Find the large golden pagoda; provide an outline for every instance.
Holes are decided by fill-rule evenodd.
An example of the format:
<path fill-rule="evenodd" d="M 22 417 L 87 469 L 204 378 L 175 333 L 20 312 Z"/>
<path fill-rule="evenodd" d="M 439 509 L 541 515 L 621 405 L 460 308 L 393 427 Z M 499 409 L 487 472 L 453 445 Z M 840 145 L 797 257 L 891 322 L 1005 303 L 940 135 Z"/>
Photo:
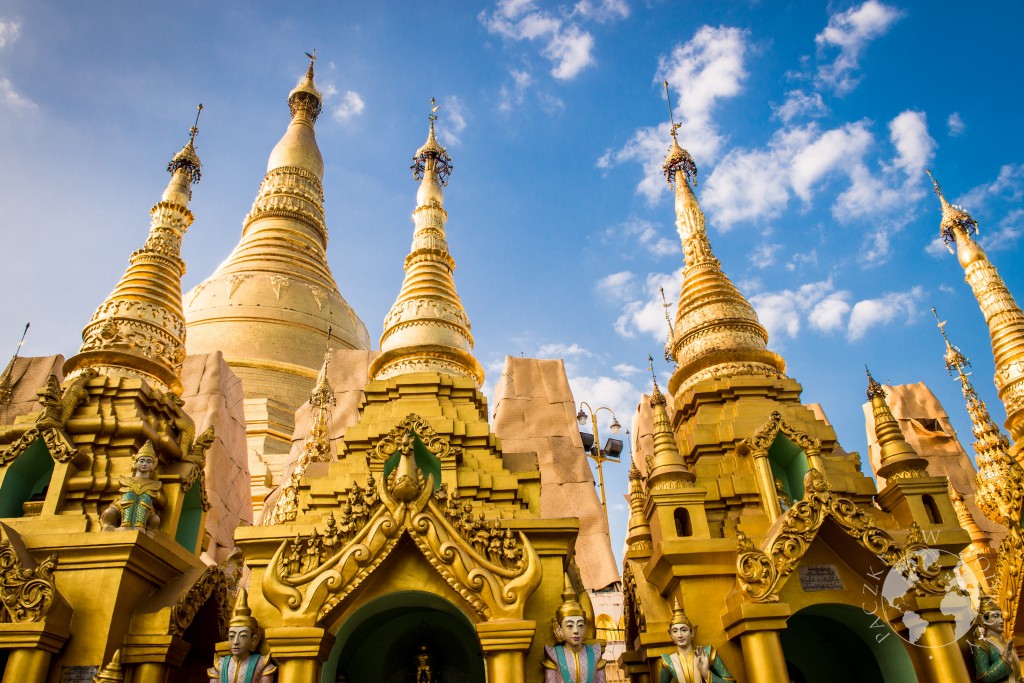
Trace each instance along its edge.
<path fill-rule="evenodd" d="M 287 99 L 292 118 L 283 136 L 270 153 L 266 173 L 254 203 L 244 221 L 240 242 L 215 272 L 185 295 L 189 355 L 220 351 L 243 385 L 250 466 L 253 476 L 253 502 L 258 512 L 269 489 L 281 482 L 295 425 L 292 416 L 313 389 L 322 358 L 323 339 L 330 328 L 333 341 L 342 348 L 370 349 L 369 335 L 364 325 L 339 292 L 326 258 L 328 235 L 323 206 L 323 159 L 316 141 L 314 125 L 322 109 L 322 97 L 314 82 L 314 60 Z"/>

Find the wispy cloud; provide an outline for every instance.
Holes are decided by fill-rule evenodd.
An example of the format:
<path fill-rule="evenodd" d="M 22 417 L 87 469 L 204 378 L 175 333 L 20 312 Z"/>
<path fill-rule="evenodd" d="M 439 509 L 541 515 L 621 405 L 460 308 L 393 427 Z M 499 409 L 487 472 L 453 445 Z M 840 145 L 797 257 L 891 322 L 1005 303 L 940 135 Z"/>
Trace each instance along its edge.
<path fill-rule="evenodd" d="M 0 78 L 0 104 L 13 111 L 22 113 L 36 110 L 38 105 L 33 101 L 16 90 L 10 80 L 6 78 Z"/>
<path fill-rule="evenodd" d="M 905 292 L 888 292 L 877 298 L 858 301 L 852 308 L 850 312 L 847 335 L 850 340 L 854 341 L 862 338 L 875 326 L 902 321 L 906 323 L 911 321 L 916 317 L 918 304 L 924 294 L 922 287 L 915 287 Z"/>
<path fill-rule="evenodd" d="M 365 103 L 360 94 L 352 90 L 347 90 L 341 97 L 341 101 L 332 107 L 331 112 L 333 118 L 340 122 L 346 122 L 359 115 L 365 110 Z"/>
<path fill-rule="evenodd" d="M 479 20 L 489 32 L 513 42 L 523 41 L 540 46 L 539 53 L 551 63 L 550 75 L 558 80 L 565 81 L 574 79 L 584 70 L 595 63 L 594 53 L 595 39 L 582 25 L 586 20 L 602 23 L 627 17 L 629 13 L 628 5 L 622 0 L 581 0 L 570 10 L 562 9 L 555 11 L 539 8 L 533 0 L 500 0 L 491 12 L 485 10 L 478 15 Z"/>
<path fill-rule="evenodd" d="M 642 287 L 635 287 L 623 298 L 622 311 L 614 324 L 615 331 L 625 338 L 633 338 L 639 333 L 648 335 L 654 339 L 664 342 L 668 333 L 668 326 L 659 288 L 663 288 L 670 304 L 682 288 L 682 269 L 671 273 L 651 273 L 646 276 Z"/>
<path fill-rule="evenodd" d="M 641 247 L 652 256 L 660 257 L 674 255 L 681 255 L 682 251 L 679 240 L 666 237 L 663 230 L 652 221 L 635 217 L 631 217 L 621 224 L 606 231 L 604 237 L 604 242 L 619 244 L 635 244 Z"/>
<path fill-rule="evenodd" d="M 523 103 L 527 89 L 532 85 L 532 77 L 526 70 L 511 69 L 509 73 L 512 79 L 512 86 L 504 85 L 501 88 L 499 94 L 499 110 L 505 112 L 509 112 Z"/>
<path fill-rule="evenodd" d="M 467 126 L 465 110 L 462 101 L 456 96 L 452 95 L 444 98 L 442 105 L 441 116 L 437 125 L 442 142 L 446 145 L 457 145 L 461 143 L 459 136 Z"/>
<path fill-rule="evenodd" d="M 15 41 L 20 37 L 20 23 L 15 21 L 7 21 L 0 19 L 0 48 L 6 47 L 6 45 Z"/>
<path fill-rule="evenodd" d="M 755 247 L 749 255 L 749 259 L 754 268 L 763 269 L 773 266 L 776 262 L 776 255 L 781 250 L 783 245 L 775 243 L 764 243 Z"/>
<path fill-rule="evenodd" d="M 816 92 L 808 93 L 798 89 L 787 92 L 785 101 L 780 105 L 772 107 L 774 117 L 780 120 L 785 124 L 791 123 L 794 119 L 802 117 L 815 118 L 828 114 L 829 110 L 820 93 Z"/>
<path fill-rule="evenodd" d="M 947 129 L 950 136 L 955 137 L 962 135 L 966 129 L 966 124 L 958 112 L 953 112 L 947 119 Z"/>
<path fill-rule="evenodd" d="M 716 157 L 726 140 L 712 119 L 713 108 L 722 100 L 740 94 L 747 73 L 744 65 L 748 36 L 746 31 L 733 27 L 702 26 L 687 43 L 675 46 L 670 53 L 660 58 L 655 80 L 668 82 L 676 103 L 674 112 L 681 126 L 678 137 L 700 163 L 711 163 Z M 670 142 L 666 125 L 638 128 L 627 143 L 617 151 L 607 151 L 597 164 L 605 168 L 628 161 L 642 164 L 644 174 L 636 189 L 653 205 L 668 189 L 661 167 Z"/>
<path fill-rule="evenodd" d="M 847 94 L 857 87 L 860 79 L 858 72 L 862 53 L 871 41 L 886 34 L 893 24 L 904 15 L 902 11 L 874 0 L 869 0 L 861 5 L 830 16 L 827 26 L 815 39 L 820 53 L 825 53 L 837 48 L 839 52 L 832 62 L 818 67 L 817 78 L 819 84 L 832 89 L 839 95 Z"/>

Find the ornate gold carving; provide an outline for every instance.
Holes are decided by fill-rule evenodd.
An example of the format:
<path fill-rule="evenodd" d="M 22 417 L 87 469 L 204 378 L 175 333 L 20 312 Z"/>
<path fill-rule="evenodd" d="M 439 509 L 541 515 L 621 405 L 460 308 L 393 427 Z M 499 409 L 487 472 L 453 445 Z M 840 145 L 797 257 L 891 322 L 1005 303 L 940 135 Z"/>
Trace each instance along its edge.
<path fill-rule="evenodd" d="M 182 460 L 193 465 L 182 478 L 181 483 L 183 492 L 187 492 L 198 482 L 201 494 L 201 503 L 204 511 L 210 510 L 211 506 L 208 496 L 205 473 L 206 457 L 207 452 L 215 440 L 215 431 L 212 425 L 194 440 Z"/>
<path fill-rule="evenodd" d="M 280 275 L 270 275 L 268 279 L 275 294 L 275 299 L 280 300 L 281 293 L 290 283 L 290 279 L 288 276 Z"/>
<path fill-rule="evenodd" d="M 448 439 L 440 435 L 422 418 L 414 413 L 411 413 L 374 444 L 371 450 L 373 459 L 386 460 L 399 451 L 406 453 L 412 446 L 410 432 L 414 432 L 426 448 L 442 462 L 453 460 L 457 462 L 461 460 L 462 452 L 460 447 L 451 445 Z"/>
<path fill-rule="evenodd" d="M 56 551 L 33 569 L 25 568 L 11 542 L 5 539 L 0 544 L 0 601 L 3 605 L 3 610 L 0 614 L 0 623 L 41 622 L 51 608 L 57 593 L 53 573 L 58 560 Z"/>
<path fill-rule="evenodd" d="M 637 583 L 632 564 L 627 561 L 623 572 L 623 618 L 627 644 L 631 646 L 636 642 L 640 634 L 647 632 L 646 616 L 642 604 L 637 597 Z"/>
<path fill-rule="evenodd" d="M 308 285 L 311 294 L 319 310 L 322 310 L 323 303 L 328 293 L 323 288 L 313 285 Z"/>
<path fill-rule="evenodd" d="M 773 411 L 768 421 L 760 427 L 749 437 L 744 442 L 749 446 L 749 452 L 756 453 L 767 453 L 780 431 L 787 438 L 806 453 L 809 452 L 813 453 L 820 452 L 821 443 L 819 438 L 798 430 L 786 421 L 778 411 Z M 740 449 L 741 452 L 747 452 L 747 449 Z"/>
<path fill-rule="evenodd" d="M 172 608 L 170 614 L 169 634 L 181 638 L 202 607 L 211 597 L 217 601 L 218 633 L 225 636 L 231 613 L 228 582 L 221 565 L 210 565 Z"/>
<path fill-rule="evenodd" d="M 795 569 L 826 518 L 830 518 L 846 533 L 889 566 L 894 566 L 899 562 L 920 562 L 920 556 L 910 557 L 910 551 L 918 549 L 917 538 L 908 536 L 906 547 L 900 545 L 885 531 L 877 526 L 871 516 L 850 499 L 836 497 L 829 484 L 818 470 L 812 468 L 804 477 L 805 496 L 784 513 L 781 526 L 765 542 L 766 551 L 759 548 L 741 531 L 737 531 L 738 550 L 737 575 L 742 590 L 756 602 L 777 602 L 782 581 Z"/>
<path fill-rule="evenodd" d="M 228 299 L 230 299 L 241 284 L 252 275 L 245 273 L 233 273 L 226 278 L 227 290 Z"/>
<path fill-rule="evenodd" d="M 410 537 L 427 560 L 445 580 L 483 619 L 521 619 L 527 600 L 541 582 L 541 569 L 538 555 L 523 533 L 518 534 L 524 555 L 514 570 L 495 563 L 479 552 L 446 517 L 433 493 L 433 474 L 424 480 L 420 471 L 414 466 L 412 451 L 405 451 L 401 461 L 387 481 L 380 481 L 379 492 L 382 504 L 352 539 L 331 556 L 323 560 L 323 543 L 318 533 L 315 541 L 299 539 L 283 543 L 272 559 L 263 577 L 263 591 L 268 600 L 289 619 L 318 624 L 387 557 L 402 536 Z M 300 573 L 293 573 L 288 565 L 297 546 L 317 557 L 307 561 L 305 571 L 299 558 Z"/>
<path fill-rule="evenodd" d="M 88 367 L 71 380 L 66 389 L 61 389 L 56 376 L 51 374 L 37 393 L 42 407 L 36 418 L 35 426 L 27 431 L 13 443 L 0 452 L 0 466 L 5 465 L 18 457 L 39 439 L 43 439 L 51 456 L 58 462 L 67 463 L 79 456 L 80 452 L 64 430 L 65 421 L 70 418 L 77 407 L 87 402 L 88 394 L 84 384 L 97 375 L 97 371 Z"/>

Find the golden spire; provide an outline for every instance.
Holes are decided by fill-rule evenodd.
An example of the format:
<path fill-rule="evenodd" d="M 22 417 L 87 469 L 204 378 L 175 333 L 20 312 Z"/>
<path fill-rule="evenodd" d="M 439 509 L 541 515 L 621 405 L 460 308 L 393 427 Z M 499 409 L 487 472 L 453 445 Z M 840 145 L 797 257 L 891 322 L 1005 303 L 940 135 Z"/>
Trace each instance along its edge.
<path fill-rule="evenodd" d="M 164 389 L 179 394 L 181 390 L 180 375 L 185 353 L 185 326 L 182 305 L 181 278 L 187 269 L 180 256 L 182 238 L 195 218 L 188 207 L 191 196 L 190 186 L 200 180 L 200 162 L 194 145 L 199 115 L 191 129 L 189 141 L 167 166 L 171 178 L 159 201 L 151 210 L 151 225 L 148 238 L 143 247 L 131 255 L 129 266 L 114 290 L 97 310 L 83 330 L 83 342 L 79 353 L 65 361 L 64 372 L 68 377 L 90 366 L 107 375 L 143 377 Z"/>
<path fill-rule="evenodd" d="M 110 661 L 102 667 L 93 679 L 94 683 L 122 683 L 124 680 L 124 673 L 121 664 L 121 650 L 117 649 L 114 653 Z"/>
<path fill-rule="evenodd" d="M 671 123 L 672 144 L 663 166 L 667 181 L 675 188 L 676 225 L 682 242 L 684 257 L 683 282 L 673 330 L 671 356 L 680 364 L 669 381 L 669 391 L 677 397 L 702 380 L 739 375 L 784 376 L 785 361 L 767 348 L 768 335 L 750 304 L 722 271 L 720 263 L 713 253 L 707 235 L 704 215 L 690 185 L 691 180 L 696 185 L 697 169 L 690 154 L 678 144 L 676 137 L 679 124 Z"/>
<path fill-rule="evenodd" d="M 320 182 L 323 178 L 323 160 L 315 138 L 314 125 L 322 110 L 322 96 L 314 83 L 314 64 L 316 59 L 314 51 L 305 55 L 311 59 L 306 73 L 289 95 L 288 102 L 292 120 L 285 134 L 274 148 L 268 160 L 268 173 L 278 168 L 292 167 L 304 170 L 316 176 Z"/>
<path fill-rule="evenodd" d="M 876 474 L 886 479 L 893 479 L 926 476 L 927 461 L 919 456 L 905 439 L 898 423 L 885 400 L 885 393 L 882 387 L 871 375 L 870 371 L 865 367 L 868 381 L 867 398 L 872 404 L 875 426 L 875 431 L 880 451 L 880 465 Z"/>
<path fill-rule="evenodd" d="M 1015 441 L 1024 438 L 1024 314 L 982 248 L 973 238 L 979 224 L 963 209 L 947 202 L 938 183 L 929 173 L 941 206 L 942 216 L 940 227 L 941 235 L 952 252 L 952 243 L 956 244 L 958 259 L 965 271 L 966 279 L 979 303 L 989 329 L 995 365 L 994 383 L 1007 412 L 1006 427 Z"/>
<path fill-rule="evenodd" d="M 370 376 L 374 379 L 384 379 L 414 372 L 434 372 L 473 379 L 479 386 L 484 380 L 484 371 L 472 353 L 473 343 L 469 320 L 455 287 L 453 276 L 455 264 L 449 251 L 445 233 L 446 214 L 442 187 L 446 185 L 452 170 L 450 157 L 435 137 L 434 124 L 438 107 L 432 98 L 427 141 L 415 154 L 412 167 L 414 178 L 420 181 L 413 218 L 415 226 L 412 247 L 405 261 L 405 276 L 400 293 L 384 321 L 384 329 L 380 340 L 381 354 L 371 363 Z"/>
<path fill-rule="evenodd" d="M 15 352 L 11 360 L 0 378 L 0 403 L 5 404 L 10 403 L 13 397 L 13 385 L 12 376 L 14 365 L 18 358 L 29 328 L 31 323 L 26 323 L 21 339 Z"/>
<path fill-rule="evenodd" d="M 649 366 L 652 374 L 653 388 L 650 404 L 653 409 L 653 447 L 652 468 L 648 473 L 647 482 L 648 487 L 663 480 L 691 482 L 695 481 L 695 475 L 687 466 L 677 447 L 667 410 L 667 400 L 661 393 L 653 369 L 653 360 L 649 355 Z"/>
<path fill-rule="evenodd" d="M 977 455 L 976 460 L 978 468 L 975 501 L 983 513 L 995 522 L 1008 526 L 1012 523 L 1019 523 L 1021 518 L 1022 495 L 1024 495 L 1024 469 L 1008 452 L 1011 444 L 991 418 L 986 405 L 980 398 L 969 379 L 969 373 L 964 370 L 971 366 L 966 356 L 950 342 L 945 330 L 946 322 L 938 320 L 937 312 L 932 308 L 946 346 L 944 358 L 947 371 L 960 385 L 972 423 L 972 432 L 975 438 L 973 447 Z"/>
<path fill-rule="evenodd" d="M 969 509 L 963 495 L 949 482 L 949 494 L 960 526 L 968 532 L 972 540 L 972 554 L 985 554 L 991 550 L 991 537 L 979 527 Z"/>
<path fill-rule="evenodd" d="M 328 371 L 331 351 L 329 342 L 318 382 L 311 395 L 310 401 L 312 420 L 310 435 L 305 440 L 302 452 L 283 485 L 280 494 L 273 509 L 263 520 L 264 525 L 288 523 L 295 520 L 298 513 L 298 493 L 301 480 L 309 464 L 316 462 L 329 462 L 331 458 L 329 427 L 331 412 L 337 401 L 332 387 L 328 379 Z M 328 340 L 331 334 L 329 329 Z"/>
<path fill-rule="evenodd" d="M 626 542 L 627 552 L 636 551 L 650 550 L 651 534 L 650 526 L 644 514 L 644 507 L 647 496 L 642 478 L 635 462 L 631 462 L 629 473 L 629 486 L 628 501 L 630 512 L 630 516 L 628 521 Z"/>

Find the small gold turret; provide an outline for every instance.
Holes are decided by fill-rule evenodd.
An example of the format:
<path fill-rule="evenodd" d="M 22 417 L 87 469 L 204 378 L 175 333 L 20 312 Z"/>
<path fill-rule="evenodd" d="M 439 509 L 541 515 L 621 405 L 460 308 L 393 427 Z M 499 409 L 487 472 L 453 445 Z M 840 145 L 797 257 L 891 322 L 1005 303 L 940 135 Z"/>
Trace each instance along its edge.
<path fill-rule="evenodd" d="M 653 391 L 649 402 L 653 410 L 653 448 L 652 467 L 648 474 L 648 487 L 667 480 L 691 482 L 695 481 L 695 475 L 688 467 L 678 449 L 667 411 L 667 401 L 660 391 L 652 369 Z"/>
<path fill-rule="evenodd" d="M 978 222 L 959 206 L 951 205 L 945 198 L 938 183 L 929 172 L 943 212 L 939 232 L 952 253 L 955 242 L 958 259 L 965 271 L 965 277 L 979 303 L 989 329 L 995 365 L 994 383 L 1007 412 L 1006 427 L 1015 441 L 1024 438 L 1024 313 L 1016 303 L 1005 283 L 981 247 L 973 238 L 978 229 Z"/>
<path fill-rule="evenodd" d="M 311 395 L 312 423 L 310 434 L 305 441 L 302 452 L 283 485 L 274 507 L 265 517 L 262 523 L 267 525 L 288 523 L 295 520 L 298 513 L 298 493 L 301 480 L 309 464 L 317 462 L 329 462 L 331 458 L 330 442 L 328 429 L 331 416 L 331 410 L 337 403 L 334 391 L 328 379 L 328 371 L 331 351 L 328 347 L 318 382 Z"/>
<path fill-rule="evenodd" d="M 986 405 L 978 395 L 964 369 L 971 366 L 966 356 L 950 342 L 945 330 L 946 322 L 938 320 L 937 312 L 933 309 L 947 349 L 944 358 L 947 371 L 960 383 L 972 424 L 972 430 L 975 440 L 973 444 L 978 468 L 975 501 L 982 512 L 990 519 L 1005 526 L 1020 523 L 1024 489 L 1024 468 L 1008 454 L 1010 447 L 1008 440 L 991 418 Z"/>
<path fill-rule="evenodd" d="M 898 423 L 885 400 L 885 393 L 881 385 L 871 376 L 870 371 L 866 369 L 868 382 L 867 397 L 872 405 L 876 434 L 880 451 L 880 466 L 876 474 L 886 479 L 897 479 L 907 477 L 926 476 L 927 461 L 919 456 L 905 439 Z"/>
<path fill-rule="evenodd" d="M 446 214 L 442 187 L 446 185 L 452 170 L 450 157 L 435 137 L 434 125 L 438 108 L 433 100 L 427 142 L 414 154 L 412 167 L 414 178 L 420 181 L 413 218 L 415 226 L 411 250 L 405 261 L 405 277 L 398 298 L 385 319 L 380 343 L 382 354 L 371 363 L 370 374 L 371 379 L 384 379 L 415 372 L 432 372 L 473 379 L 479 387 L 484 381 L 484 371 L 472 353 L 473 343 L 469 320 L 455 287 L 453 276 L 455 263 L 449 251 L 445 233 Z"/>
<path fill-rule="evenodd" d="M 143 377 L 165 390 L 181 393 L 180 373 L 185 354 L 185 325 L 182 307 L 181 278 L 187 269 L 180 255 L 182 238 L 195 218 L 188 207 L 191 196 L 191 186 L 201 179 L 201 165 L 194 146 L 199 114 L 191 130 L 189 142 L 172 159 L 167 168 L 171 178 L 159 202 L 151 209 L 151 225 L 148 238 L 143 247 L 131 255 L 129 267 L 111 294 L 96 311 L 83 331 L 83 343 L 78 354 L 68 359 L 63 367 L 66 376 L 76 375 L 86 368 L 94 368 L 103 374 Z"/>
<path fill-rule="evenodd" d="M 629 488 L 628 501 L 630 512 L 627 528 L 626 546 L 628 554 L 641 553 L 646 550 L 649 554 L 651 547 L 651 531 L 650 526 L 644 514 L 644 508 L 646 500 L 646 493 L 643 480 L 639 471 L 634 461 L 631 465 L 629 472 Z"/>
<path fill-rule="evenodd" d="M 721 269 L 720 263 L 713 253 L 707 235 L 704 215 L 690 185 L 691 180 L 696 185 L 697 168 L 690 154 L 678 144 L 677 135 L 679 124 L 671 123 L 672 144 L 663 166 L 666 178 L 675 191 L 676 222 L 684 252 L 683 284 L 671 337 L 672 343 L 671 356 L 679 365 L 669 381 L 669 391 L 677 397 L 702 380 L 740 375 L 784 377 L 785 363 L 781 357 L 767 349 L 768 333 L 760 323 L 753 308 Z"/>

